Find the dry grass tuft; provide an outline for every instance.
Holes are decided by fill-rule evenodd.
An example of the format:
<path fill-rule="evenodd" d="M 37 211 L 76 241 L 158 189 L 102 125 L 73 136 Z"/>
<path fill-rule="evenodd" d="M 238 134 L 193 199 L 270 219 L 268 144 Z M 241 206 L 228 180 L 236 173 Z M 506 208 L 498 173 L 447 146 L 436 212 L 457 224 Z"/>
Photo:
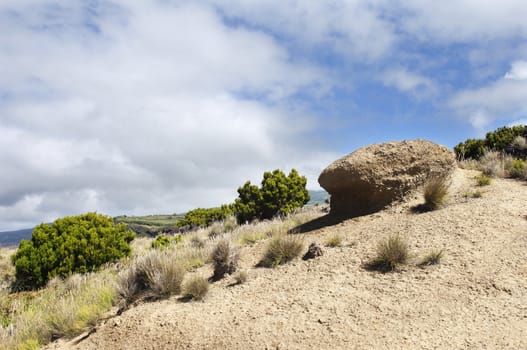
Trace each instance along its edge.
<path fill-rule="evenodd" d="M 504 165 L 499 153 L 495 151 L 488 151 L 479 159 L 479 168 L 485 175 L 493 177 L 504 177 Z"/>
<path fill-rule="evenodd" d="M 259 264 L 259 266 L 268 267 L 274 267 L 278 265 L 284 264 L 299 256 L 303 249 L 303 240 L 299 236 L 285 235 L 281 234 L 272 238 L 268 244 L 263 258 Z"/>
<path fill-rule="evenodd" d="M 238 249 L 232 247 L 230 242 L 224 239 L 219 241 L 216 245 L 212 253 L 211 259 L 214 267 L 213 280 L 218 280 L 224 277 L 225 274 L 231 274 L 235 272 L 237 268 L 239 255 Z"/>
<path fill-rule="evenodd" d="M 377 256 L 365 266 L 369 269 L 376 270 L 383 272 L 392 271 L 402 264 L 406 264 L 409 258 L 409 247 L 407 241 L 399 235 L 394 235 L 380 242 L 377 247 Z"/>
<path fill-rule="evenodd" d="M 209 288 L 209 284 L 207 279 L 202 276 L 198 275 L 194 275 L 187 280 L 183 286 L 183 297 L 194 300 L 202 300 L 208 292 Z"/>
<path fill-rule="evenodd" d="M 449 184 L 447 178 L 443 177 L 435 177 L 430 179 L 425 183 L 424 188 L 424 192 L 425 206 L 430 210 L 434 210 L 438 209 L 444 205 L 446 201 L 448 192 Z"/>
<path fill-rule="evenodd" d="M 421 266 L 427 266 L 432 265 L 439 264 L 444 255 L 444 251 L 441 249 L 434 249 L 429 252 L 423 259 L 419 264 Z"/>
<path fill-rule="evenodd" d="M 333 233 L 327 237 L 325 241 L 325 245 L 329 247 L 339 247 L 341 246 L 343 241 L 343 237 L 339 234 L 337 233 Z"/>
<path fill-rule="evenodd" d="M 108 271 L 102 271 L 97 273 L 82 276 L 76 274 L 65 280 L 54 279 L 50 285 L 39 292 L 14 294 L 9 296 L 11 311 L 9 317 L 5 319 L 0 328 L 0 342 L 4 350 L 37 348 L 49 342 L 54 338 L 61 337 L 72 337 L 94 327 L 103 316 L 117 300 L 117 293 L 114 275 Z"/>

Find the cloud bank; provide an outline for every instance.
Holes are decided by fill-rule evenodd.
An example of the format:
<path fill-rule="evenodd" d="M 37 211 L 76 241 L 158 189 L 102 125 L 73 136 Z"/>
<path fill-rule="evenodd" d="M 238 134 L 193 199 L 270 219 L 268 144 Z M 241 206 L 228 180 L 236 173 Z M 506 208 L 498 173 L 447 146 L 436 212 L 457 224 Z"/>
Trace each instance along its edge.
<path fill-rule="evenodd" d="M 440 126 L 456 124 L 456 130 L 479 132 L 496 123 L 507 124 L 525 119 L 527 112 L 527 29 L 523 1 L 390 1 L 386 0 L 268 1 L 245 0 L 223 1 L 107 1 L 61 2 L 49 0 L 4 1 L 0 5 L 0 32 L 9 34 L 0 37 L 0 231 L 27 227 L 65 215 L 93 210 L 114 215 L 182 212 L 199 206 L 215 206 L 235 199 L 237 187 L 247 180 L 258 182 L 264 170 L 296 168 L 308 177 L 308 187 L 317 188 L 316 178 L 325 165 L 364 142 L 377 141 L 375 133 L 393 135 L 392 130 L 400 130 L 397 139 L 417 134 L 424 128 L 441 144 L 453 136 L 439 134 Z"/>

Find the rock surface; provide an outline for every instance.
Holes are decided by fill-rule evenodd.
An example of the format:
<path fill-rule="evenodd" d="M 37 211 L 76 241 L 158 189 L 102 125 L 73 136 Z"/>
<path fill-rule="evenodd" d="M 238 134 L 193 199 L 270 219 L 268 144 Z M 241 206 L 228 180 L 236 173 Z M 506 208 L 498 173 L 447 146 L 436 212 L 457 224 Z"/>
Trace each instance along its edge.
<path fill-rule="evenodd" d="M 446 176 L 452 172 L 455 167 L 455 154 L 446 147 L 424 140 L 413 140 L 409 141 L 391 142 L 367 146 L 339 159 L 327 167 L 321 174 L 318 180 L 320 185 L 331 194 L 331 213 L 340 216 L 353 217 L 372 213 L 380 210 L 395 201 L 402 198 L 410 191 L 423 184 L 427 178 L 437 176 Z"/>

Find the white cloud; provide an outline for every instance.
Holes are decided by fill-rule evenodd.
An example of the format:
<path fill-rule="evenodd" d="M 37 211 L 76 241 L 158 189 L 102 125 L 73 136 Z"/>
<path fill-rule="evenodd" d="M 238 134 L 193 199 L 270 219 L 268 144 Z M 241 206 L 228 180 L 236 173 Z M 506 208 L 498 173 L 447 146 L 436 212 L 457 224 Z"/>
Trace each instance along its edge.
<path fill-rule="evenodd" d="M 343 1 L 338 0 L 320 1 L 286 1 L 272 0 L 268 1 L 248 0 L 219 1 L 215 0 L 209 0 L 229 17 L 234 17 L 257 27 L 262 27 L 285 37 L 299 47 L 320 50 L 330 49 L 345 55 L 348 60 L 362 61 L 367 60 L 375 60 L 383 57 L 390 51 L 396 40 L 391 23 L 382 18 L 382 10 L 378 5 L 379 1 L 363 1 L 359 0 Z"/>
<path fill-rule="evenodd" d="M 511 64 L 511 70 L 505 74 L 504 78 L 508 79 L 517 80 L 527 80 L 527 61 L 516 61 Z"/>
<path fill-rule="evenodd" d="M 311 65 L 292 61 L 288 51 L 271 37 L 259 31 L 226 26 L 215 10 L 207 6 L 123 1 L 120 6 L 103 3 L 88 5 L 73 3 L 54 5 L 50 2 L 5 2 L 0 5 L 0 31 L 11 35 L 0 37 L 0 158 L 2 164 L 0 195 L 0 230 L 19 228 L 65 215 L 91 210 L 112 214 L 140 214 L 162 212 L 179 212 L 199 206 L 212 206 L 233 200 L 238 186 L 246 180 L 260 181 L 263 171 L 281 168 L 287 171 L 292 167 L 309 176 L 310 187 L 317 187 L 316 179 L 320 170 L 336 157 L 332 152 L 315 151 L 318 146 L 305 138 L 318 124 L 305 110 L 293 111 L 284 108 L 289 97 L 297 93 L 319 95 L 332 84 L 323 71 Z"/>
<path fill-rule="evenodd" d="M 501 78 L 485 86 L 458 92 L 450 101 L 450 106 L 454 108 L 459 115 L 469 116 L 471 124 L 478 130 L 494 121 L 502 121 L 507 122 L 515 119 L 527 113 L 527 79 L 523 78 L 525 66 L 523 61 L 516 61 L 511 66 L 511 70 Z"/>
<path fill-rule="evenodd" d="M 439 2 L 431 0 L 403 0 L 395 2 L 387 2 L 386 5 L 392 7 L 392 11 L 399 14 L 403 20 L 402 27 L 411 34 L 426 40 L 440 40 L 446 42 L 456 42 L 498 40 L 504 38 L 519 38 L 527 36 L 527 23 L 525 19 L 525 2 L 521 0 L 504 0 L 500 1 L 486 0 L 448 0 Z"/>
<path fill-rule="evenodd" d="M 434 94 L 436 90 L 436 86 L 432 80 L 426 77 L 401 68 L 395 68 L 387 71 L 381 76 L 381 79 L 385 85 L 393 87 L 405 93 L 410 93 L 419 96 L 429 96 Z"/>

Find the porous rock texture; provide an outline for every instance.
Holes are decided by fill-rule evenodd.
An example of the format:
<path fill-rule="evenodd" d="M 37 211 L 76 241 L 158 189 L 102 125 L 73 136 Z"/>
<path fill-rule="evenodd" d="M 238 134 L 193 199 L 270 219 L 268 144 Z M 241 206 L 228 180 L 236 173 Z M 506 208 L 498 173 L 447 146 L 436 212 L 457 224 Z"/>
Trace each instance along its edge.
<path fill-rule="evenodd" d="M 337 160 L 324 169 L 318 180 L 320 185 L 331 194 L 331 213 L 338 216 L 353 217 L 373 213 L 382 209 L 395 201 L 404 197 L 407 193 L 421 185 L 430 177 L 447 176 L 455 169 L 456 162 L 454 153 L 446 147 L 424 140 L 415 140 L 375 144 L 361 148 Z"/>

